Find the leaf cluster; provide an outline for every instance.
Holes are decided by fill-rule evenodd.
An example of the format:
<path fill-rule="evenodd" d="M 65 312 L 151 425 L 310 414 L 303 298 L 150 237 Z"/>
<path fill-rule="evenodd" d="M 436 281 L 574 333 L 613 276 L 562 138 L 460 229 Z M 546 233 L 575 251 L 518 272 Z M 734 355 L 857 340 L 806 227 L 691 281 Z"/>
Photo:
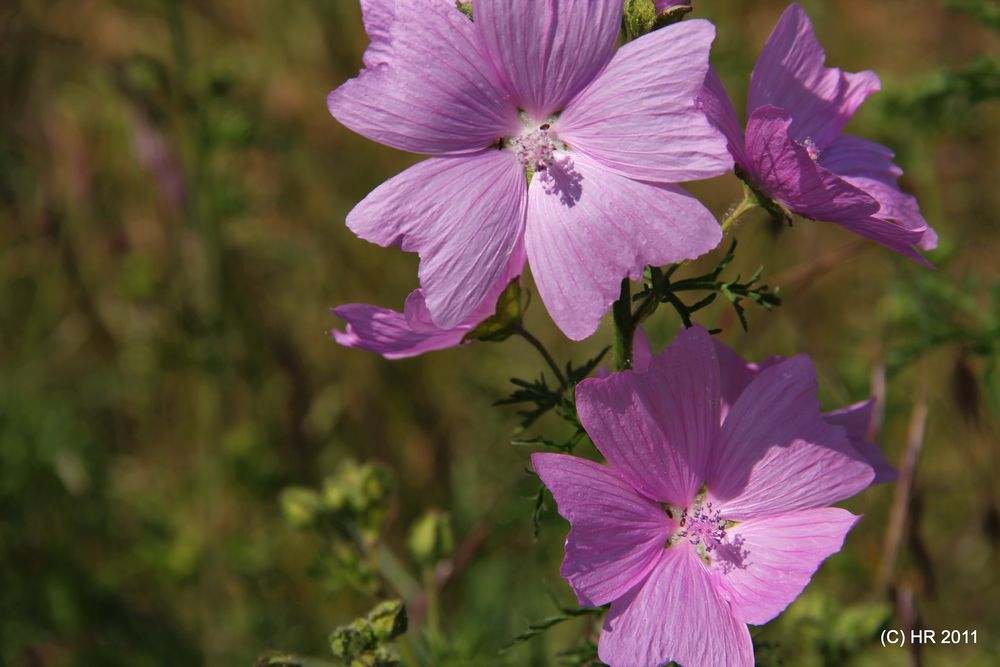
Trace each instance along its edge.
<path fill-rule="evenodd" d="M 777 288 L 772 289 L 766 284 L 759 284 L 763 271 L 762 266 L 745 282 L 739 274 L 730 279 L 723 279 L 722 275 L 734 259 L 737 243 L 734 239 L 726 254 L 712 270 L 702 275 L 674 281 L 673 277 L 681 265 L 676 264 L 666 268 L 648 267 L 643 289 L 632 298 L 638 305 L 633 314 L 633 320 L 637 324 L 654 311 L 658 304 L 668 304 L 677 312 L 686 327 L 692 326 L 695 314 L 715 302 L 719 295 L 724 296 L 732 305 L 744 330 L 748 329 L 744 301 L 749 301 L 768 310 L 781 304 Z M 686 292 L 709 292 L 690 304 L 679 295 Z"/>

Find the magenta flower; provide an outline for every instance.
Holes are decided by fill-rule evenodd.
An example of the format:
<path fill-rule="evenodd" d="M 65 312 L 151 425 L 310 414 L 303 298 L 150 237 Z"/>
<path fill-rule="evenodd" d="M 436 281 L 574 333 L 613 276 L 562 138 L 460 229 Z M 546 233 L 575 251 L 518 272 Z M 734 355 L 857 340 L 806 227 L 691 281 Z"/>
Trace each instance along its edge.
<path fill-rule="evenodd" d="M 916 199 L 900 190 L 897 182 L 903 171 L 893 163 L 893 153 L 886 147 L 841 132 L 844 126 L 870 94 L 880 89 L 879 77 L 873 72 L 849 73 L 824 66 L 826 56 L 814 33 L 809 17 L 799 4 L 792 4 L 784 13 L 761 52 L 751 78 L 748 103 L 748 119 L 745 138 L 734 109 L 716 72 L 710 71 L 701 100 L 705 112 L 728 138 L 729 148 L 739 168 L 758 189 L 790 211 L 808 218 L 833 222 L 900 253 L 926 263 L 913 246 L 927 251 L 936 247 L 937 237 L 921 214 Z"/>
<path fill-rule="evenodd" d="M 571 339 L 583 339 L 594 332 L 626 276 L 639 279 L 645 264 L 662 265 L 698 256 L 716 247 L 721 237 L 717 222 L 699 202 L 672 183 L 717 175 L 732 166 L 722 138 L 695 102 L 704 79 L 714 27 L 705 21 L 687 21 L 644 36 L 614 51 L 622 17 L 621 0 L 476 0 L 473 23 L 448 0 L 371 1 L 364 3 L 366 26 L 373 43 L 365 55 L 366 69 L 329 95 L 329 110 L 342 124 L 375 141 L 430 157 L 377 188 L 348 215 L 347 225 L 363 239 L 420 253 L 419 278 L 429 316 L 440 329 L 451 329 L 469 320 L 522 242 L 539 292 L 555 322 Z"/>
<path fill-rule="evenodd" d="M 580 420 L 609 465 L 560 454 L 533 454 L 532 463 L 571 526 L 561 571 L 584 606 L 611 605 L 599 642 L 599 658 L 613 667 L 659 667 L 672 660 L 686 667 L 740 667 L 754 664 L 752 645 L 746 624 L 764 624 L 780 613 L 801 593 L 822 561 L 839 550 L 857 517 L 844 510 L 827 506 L 867 488 L 875 473 L 851 446 L 844 428 L 829 424 L 819 412 L 814 368 L 806 356 L 792 357 L 760 370 L 734 398 L 727 398 L 717 347 L 703 328 L 687 329 L 643 371 L 628 371 L 581 383 L 576 391 Z"/>
<path fill-rule="evenodd" d="M 462 322 L 448 330 L 437 326 L 430 317 L 422 289 L 416 290 L 407 296 L 403 313 L 366 304 L 348 304 L 336 307 L 332 312 L 347 323 L 342 332 L 336 329 L 331 332 L 337 343 L 346 347 L 361 349 L 376 353 L 389 360 L 408 358 L 429 352 L 454 347 L 462 343 L 466 336 L 485 320 L 494 314 L 500 294 L 522 271 L 525 259 L 523 248 L 513 255 L 507 268 L 479 306 Z"/>

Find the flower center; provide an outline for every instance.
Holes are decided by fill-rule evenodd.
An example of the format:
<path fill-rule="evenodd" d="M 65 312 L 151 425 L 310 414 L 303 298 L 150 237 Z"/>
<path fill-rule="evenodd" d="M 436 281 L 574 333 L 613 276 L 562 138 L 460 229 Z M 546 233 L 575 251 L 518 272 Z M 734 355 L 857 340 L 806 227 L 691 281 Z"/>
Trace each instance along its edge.
<path fill-rule="evenodd" d="M 507 144 L 508 148 L 513 151 L 527 173 L 546 171 L 555 162 L 555 153 L 558 147 L 556 142 L 551 133 L 551 127 L 548 122 L 534 129 L 527 128 L 520 135 L 508 139 Z"/>
<path fill-rule="evenodd" d="M 720 511 L 716 510 L 711 502 L 706 502 L 703 495 L 696 500 L 694 504 L 680 513 L 678 530 L 669 538 L 668 546 L 685 540 L 694 546 L 704 562 L 719 569 L 724 573 L 728 573 L 735 569 L 745 569 L 748 564 L 749 551 L 744 548 L 745 539 L 738 535 L 731 536 L 726 533 L 733 524 L 722 517 Z"/>
<path fill-rule="evenodd" d="M 502 140 L 501 148 L 512 152 L 523 167 L 529 184 L 537 177 L 545 193 L 558 197 L 561 203 L 568 207 L 573 207 L 582 195 L 582 176 L 576 169 L 568 147 L 558 139 L 551 128 L 556 116 L 551 117 L 548 122 L 540 124 L 522 112 L 521 116 L 522 130 L 520 134 Z"/>
<path fill-rule="evenodd" d="M 681 528 L 675 534 L 676 538 L 686 539 L 693 545 L 703 547 L 706 552 L 710 552 L 726 539 L 726 522 L 722 519 L 719 511 L 713 509 L 713 503 L 709 502 L 703 506 L 697 503 L 693 508 L 684 510 L 681 515 L 679 524 Z"/>
<path fill-rule="evenodd" d="M 811 159 L 815 162 L 819 159 L 821 152 L 815 142 L 811 137 L 806 137 L 800 144 L 806 151 Z"/>

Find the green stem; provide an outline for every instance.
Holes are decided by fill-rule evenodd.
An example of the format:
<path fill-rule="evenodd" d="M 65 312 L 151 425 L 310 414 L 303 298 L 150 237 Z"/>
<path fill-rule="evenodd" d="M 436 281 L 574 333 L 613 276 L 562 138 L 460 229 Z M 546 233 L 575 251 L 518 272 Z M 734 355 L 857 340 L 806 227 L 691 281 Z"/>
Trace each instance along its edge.
<path fill-rule="evenodd" d="M 554 359 L 540 340 L 522 327 L 517 327 L 513 332 L 523 338 L 539 352 L 555 376 L 561 388 L 564 389 L 568 387 L 568 381 L 561 371 Z"/>
<path fill-rule="evenodd" d="M 614 304 L 612 308 L 614 327 L 614 336 L 613 343 L 615 359 L 618 371 L 632 368 L 632 352 L 633 338 L 636 324 L 631 312 L 631 287 L 628 277 L 622 281 L 620 297 Z"/>
<path fill-rule="evenodd" d="M 736 222 L 746 213 L 751 210 L 760 206 L 759 201 L 757 196 L 750 188 L 745 186 L 743 200 L 729 211 L 721 223 L 722 232 L 724 236 Z"/>

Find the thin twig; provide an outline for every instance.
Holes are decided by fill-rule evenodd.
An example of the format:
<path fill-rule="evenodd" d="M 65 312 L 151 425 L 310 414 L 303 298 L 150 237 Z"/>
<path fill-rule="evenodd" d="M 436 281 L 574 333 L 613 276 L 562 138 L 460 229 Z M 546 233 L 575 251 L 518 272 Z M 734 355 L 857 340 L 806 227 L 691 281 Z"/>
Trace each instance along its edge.
<path fill-rule="evenodd" d="M 906 449 L 900 468 L 900 472 L 886 536 L 878 578 L 878 589 L 885 592 L 892 582 L 910 510 L 916 471 L 923 445 L 928 414 L 927 401 L 923 398 L 916 403 L 911 414 Z"/>

